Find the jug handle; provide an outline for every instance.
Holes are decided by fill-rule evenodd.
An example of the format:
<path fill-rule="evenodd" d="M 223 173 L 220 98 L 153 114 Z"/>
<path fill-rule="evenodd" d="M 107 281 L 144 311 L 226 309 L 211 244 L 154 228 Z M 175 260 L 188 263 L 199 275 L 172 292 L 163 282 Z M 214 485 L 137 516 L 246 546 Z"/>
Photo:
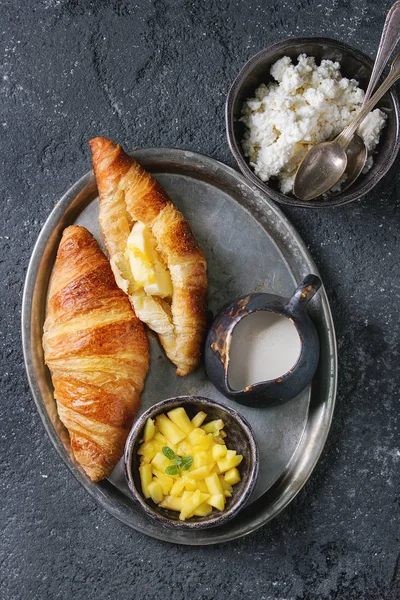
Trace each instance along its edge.
<path fill-rule="evenodd" d="M 308 274 L 304 279 L 298 286 L 292 296 L 289 300 L 287 304 L 287 308 L 289 312 L 295 313 L 302 309 L 304 309 L 312 298 L 322 285 L 320 278 L 312 274 Z"/>

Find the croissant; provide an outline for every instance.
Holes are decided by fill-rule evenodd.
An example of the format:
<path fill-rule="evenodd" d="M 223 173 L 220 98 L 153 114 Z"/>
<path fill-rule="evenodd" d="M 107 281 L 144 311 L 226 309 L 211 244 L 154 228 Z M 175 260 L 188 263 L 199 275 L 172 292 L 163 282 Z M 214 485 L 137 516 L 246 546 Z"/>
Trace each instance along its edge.
<path fill-rule="evenodd" d="M 69 432 L 72 450 L 77 461 L 93 481 L 98 481 L 108 476 L 122 455 L 125 442 L 140 402 L 140 395 L 148 369 L 149 355 L 148 343 L 142 322 L 137 318 L 127 298 L 117 286 L 107 259 L 90 233 L 84 227 L 73 226 L 65 228 L 58 251 L 49 290 L 48 311 L 44 326 L 43 344 L 46 363 L 51 370 L 55 396 L 59 417 Z"/>
<path fill-rule="evenodd" d="M 207 285 L 206 262 L 204 255 L 192 232 L 188 223 L 155 179 L 148 173 L 118 145 L 105 138 L 97 137 L 89 141 L 92 152 L 93 165 L 100 197 L 100 225 L 110 257 L 111 266 L 118 285 L 127 293 L 138 317 L 157 333 L 168 357 L 176 366 L 178 375 L 187 375 L 196 368 L 199 362 L 207 323 L 206 304 Z M 158 288 L 157 294 L 151 293 L 141 286 L 134 274 L 128 255 L 129 240 L 134 228 L 138 223 L 144 232 L 149 245 L 154 244 L 156 270 L 168 290 L 167 278 L 171 283 L 171 291 L 162 294 Z M 140 269 L 146 269 L 147 257 L 142 253 Z"/>

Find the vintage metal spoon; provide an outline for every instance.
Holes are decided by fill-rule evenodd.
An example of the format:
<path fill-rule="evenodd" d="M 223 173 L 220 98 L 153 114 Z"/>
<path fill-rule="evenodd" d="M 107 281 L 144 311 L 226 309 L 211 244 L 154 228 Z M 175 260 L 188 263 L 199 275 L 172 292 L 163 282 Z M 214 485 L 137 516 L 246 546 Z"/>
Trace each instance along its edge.
<path fill-rule="evenodd" d="M 353 120 L 333 141 L 320 143 L 312 148 L 307 154 L 300 165 L 295 178 L 293 191 L 296 196 L 303 200 L 311 200 L 323 194 L 339 181 L 346 169 L 347 163 L 347 156 L 346 151 L 359 125 L 382 97 L 400 77 L 400 52 L 393 61 L 389 74 L 382 84 Z"/>
<path fill-rule="evenodd" d="M 364 98 L 363 107 L 371 96 L 388 61 L 395 48 L 400 40 L 400 1 L 396 1 L 393 5 L 387 15 L 369 84 Z M 368 155 L 367 149 L 361 137 L 356 132 L 353 138 L 346 150 L 347 158 L 347 164 L 345 172 L 346 176 L 346 180 L 343 184 L 340 191 L 332 195 L 340 193 L 351 186 L 360 175 L 365 165 Z"/>

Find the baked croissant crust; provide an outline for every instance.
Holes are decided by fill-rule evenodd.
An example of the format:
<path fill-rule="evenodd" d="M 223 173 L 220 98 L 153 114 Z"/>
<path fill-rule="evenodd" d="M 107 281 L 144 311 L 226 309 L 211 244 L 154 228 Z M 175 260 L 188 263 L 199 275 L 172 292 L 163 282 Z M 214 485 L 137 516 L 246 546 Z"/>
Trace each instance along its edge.
<path fill-rule="evenodd" d="M 168 357 L 177 367 L 177 375 L 187 375 L 196 368 L 200 360 L 202 346 L 207 324 L 206 303 L 207 285 L 206 262 L 204 255 L 191 230 L 189 224 L 161 187 L 159 183 L 118 145 L 105 138 L 97 137 L 89 141 L 92 152 L 93 165 L 100 197 L 100 225 L 110 257 L 111 266 L 117 282 L 121 289 L 127 293 L 138 317 L 157 333 Z M 170 278 L 171 292 L 163 294 L 158 290 L 156 295 L 149 293 L 139 285 L 127 255 L 130 235 L 137 223 L 148 232 L 147 236 L 153 240 L 158 268 L 162 272 L 165 280 Z"/>
<path fill-rule="evenodd" d="M 117 286 L 108 261 L 91 234 L 84 227 L 73 226 L 65 228 L 58 251 L 49 290 L 48 311 L 44 327 L 43 344 L 46 363 L 51 370 L 55 397 L 59 416 L 69 433 L 72 450 L 77 461 L 93 481 L 98 481 L 108 476 L 123 454 L 124 445 L 140 402 L 140 396 L 148 368 L 149 356 L 148 342 L 142 322 L 137 318 L 126 296 Z"/>

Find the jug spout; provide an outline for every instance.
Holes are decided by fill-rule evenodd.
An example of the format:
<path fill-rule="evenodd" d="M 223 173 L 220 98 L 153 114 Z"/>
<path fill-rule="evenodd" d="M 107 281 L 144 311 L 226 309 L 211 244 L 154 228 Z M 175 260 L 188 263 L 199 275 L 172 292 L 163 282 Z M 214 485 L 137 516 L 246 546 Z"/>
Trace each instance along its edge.
<path fill-rule="evenodd" d="M 287 306 L 289 312 L 295 313 L 305 309 L 307 305 L 321 286 L 322 284 L 321 280 L 315 275 L 309 273 L 304 279 L 298 286 L 295 291 L 293 295 L 289 300 Z"/>

